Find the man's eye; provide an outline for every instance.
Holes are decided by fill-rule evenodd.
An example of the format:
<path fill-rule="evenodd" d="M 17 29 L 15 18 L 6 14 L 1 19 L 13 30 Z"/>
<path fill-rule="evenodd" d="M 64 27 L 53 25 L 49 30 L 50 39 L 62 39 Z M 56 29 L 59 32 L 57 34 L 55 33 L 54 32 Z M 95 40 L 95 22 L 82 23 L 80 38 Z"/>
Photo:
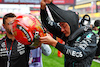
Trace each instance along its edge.
<path fill-rule="evenodd" d="M 63 28 L 66 28 L 66 26 L 63 26 Z"/>

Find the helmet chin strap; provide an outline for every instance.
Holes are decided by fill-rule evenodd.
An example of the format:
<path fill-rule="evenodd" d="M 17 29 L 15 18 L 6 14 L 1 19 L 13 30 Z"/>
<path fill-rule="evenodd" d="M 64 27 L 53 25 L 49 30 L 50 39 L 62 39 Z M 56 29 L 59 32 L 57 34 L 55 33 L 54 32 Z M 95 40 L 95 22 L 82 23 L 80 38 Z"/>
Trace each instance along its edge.
<path fill-rule="evenodd" d="M 42 45 L 39 43 L 39 38 L 40 36 L 38 31 L 35 31 L 34 36 L 34 38 L 32 44 L 31 43 L 30 47 L 35 48 L 39 47 L 36 45 L 40 45 L 38 46 Z"/>

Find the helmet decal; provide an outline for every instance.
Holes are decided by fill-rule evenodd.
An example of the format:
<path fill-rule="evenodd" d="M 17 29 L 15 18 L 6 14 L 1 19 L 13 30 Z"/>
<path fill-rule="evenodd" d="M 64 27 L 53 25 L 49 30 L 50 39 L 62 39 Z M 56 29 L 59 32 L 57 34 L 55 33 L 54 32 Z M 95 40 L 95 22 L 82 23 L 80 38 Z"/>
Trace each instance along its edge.
<path fill-rule="evenodd" d="M 16 40 L 21 43 L 25 45 L 29 45 L 33 43 L 34 43 L 35 32 L 37 32 L 35 31 L 39 32 L 39 35 L 37 36 L 45 36 L 44 30 L 41 23 L 40 22 L 37 18 L 31 15 L 19 15 L 13 23 L 12 26 L 12 33 L 13 33 Z M 35 44 L 32 45 L 35 47 L 41 46 L 39 44 L 35 45 Z M 37 40 L 35 43 L 38 42 Z"/>
<path fill-rule="evenodd" d="M 28 40 L 28 42 L 31 42 L 31 39 L 28 33 L 22 26 L 18 25 L 17 24 L 17 28 L 22 31 L 23 31 L 23 32 L 26 36 Z"/>

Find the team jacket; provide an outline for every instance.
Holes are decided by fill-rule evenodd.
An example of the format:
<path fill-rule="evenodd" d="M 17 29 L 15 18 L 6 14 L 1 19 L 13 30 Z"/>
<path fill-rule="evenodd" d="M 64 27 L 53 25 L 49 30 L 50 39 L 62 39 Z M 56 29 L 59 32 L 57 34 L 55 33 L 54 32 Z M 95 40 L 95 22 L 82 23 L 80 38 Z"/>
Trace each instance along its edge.
<path fill-rule="evenodd" d="M 29 57 L 29 51 L 30 51 L 29 47 L 24 45 L 20 43 L 15 40 L 14 41 L 12 47 L 12 49 L 10 57 L 10 66 L 8 67 L 29 67 L 28 63 Z M 0 67 L 7 67 L 8 56 L 7 51 L 11 51 L 10 50 L 10 46 L 11 47 L 12 40 L 7 37 L 3 37 L 0 41 Z M 6 44 L 7 44 L 7 49 L 9 50 L 6 50 Z M 8 52 L 8 53 L 9 53 L 10 52 Z M 5 42 L 6 42 L 6 43 L 5 43 Z"/>
<path fill-rule="evenodd" d="M 94 56 L 96 51 L 97 46 L 96 43 L 96 37 L 94 33 L 90 31 L 92 30 L 88 27 L 84 27 L 80 28 L 74 33 L 70 36 L 69 37 L 65 37 L 65 36 L 61 31 L 61 30 L 60 26 L 56 23 L 50 20 L 50 18 L 48 16 L 46 9 L 44 10 L 41 9 L 40 15 L 41 13 L 41 19 L 42 23 L 47 30 L 48 30 L 54 35 L 64 40 L 66 42 L 65 46 L 64 44 L 60 44 L 59 42 L 57 43 L 56 48 L 62 52 L 65 56 L 65 65 L 63 66 L 68 67 L 90 67 Z"/>

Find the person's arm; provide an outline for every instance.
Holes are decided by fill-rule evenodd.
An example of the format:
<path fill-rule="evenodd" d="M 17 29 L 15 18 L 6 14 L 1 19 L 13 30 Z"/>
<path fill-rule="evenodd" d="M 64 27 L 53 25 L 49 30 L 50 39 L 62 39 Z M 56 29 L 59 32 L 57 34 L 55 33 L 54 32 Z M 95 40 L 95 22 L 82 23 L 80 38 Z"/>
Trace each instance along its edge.
<path fill-rule="evenodd" d="M 44 27 L 51 33 L 56 36 L 61 38 L 63 34 L 61 31 L 61 28 L 57 25 L 58 24 L 52 21 L 51 20 L 48 15 L 47 11 L 46 10 L 46 4 L 45 3 L 41 1 L 41 5 L 40 12 L 41 20 Z"/>
<path fill-rule="evenodd" d="M 46 36 L 42 37 L 40 37 L 40 42 L 46 44 L 51 45 L 55 47 L 56 47 L 58 41 L 51 37 L 51 35 L 47 33 Z"/>
<path fill-rule="evenodd" d="M 71 47 L 67 45 L 60 44 L 59 42 L 57 43 L 56 48 L 60 51 L 65 55 L 69 55 L 70 56 L 77 61 L 83 60 L 84 59 L 89 56 L 92 56 L 92 53 L 95 53 L 97 47 L 96 42 L 96 36 L 91 34 L 91 32 L 89 36 L 88 34 L 86 37 L 88 37 L 81 40 L 83 41 L 76 42 L 73 44 L 77 46 L 73 47 Z M 90 35 L 92 35 L 91 38 L 87 38 L 90 37 Z M 71 45 L 71 44 L 70 43 L 70 45 Z"/>

